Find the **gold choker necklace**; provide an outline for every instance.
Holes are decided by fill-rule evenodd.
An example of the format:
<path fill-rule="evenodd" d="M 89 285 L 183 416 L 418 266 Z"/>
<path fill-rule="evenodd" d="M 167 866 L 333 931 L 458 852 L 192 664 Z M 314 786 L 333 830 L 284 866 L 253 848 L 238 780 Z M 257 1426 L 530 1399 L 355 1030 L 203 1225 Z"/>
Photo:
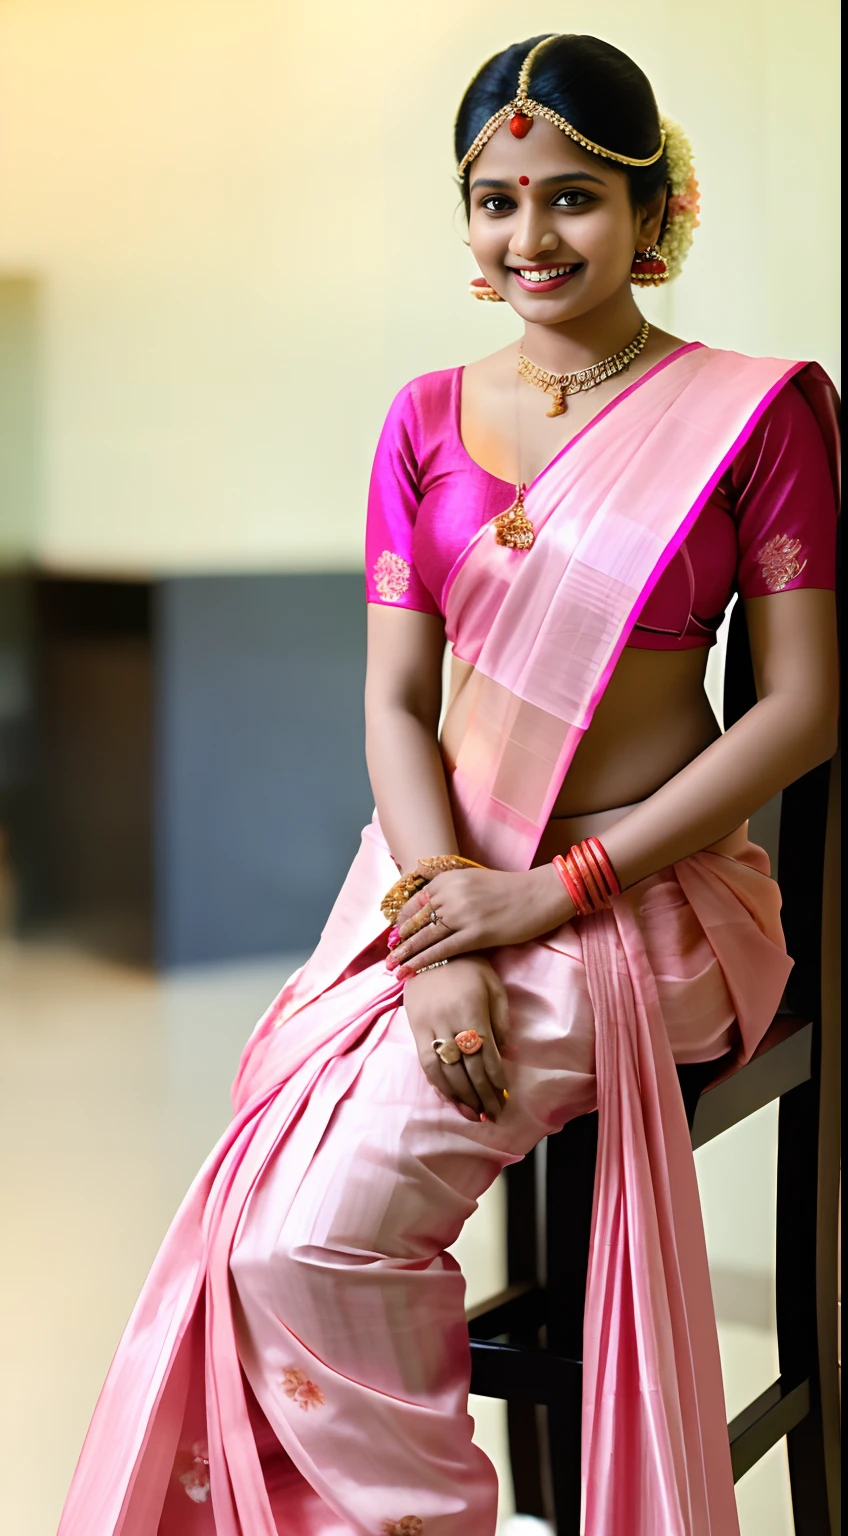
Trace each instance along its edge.
<path fill-rule="evenodd" d="M 606 380 L 626 370 L 645 347 L 650 329 L 649 323 L 644 321 L 638 333 L 622 350 L 586 368 L 571 373 L 557 374 L 549 372 L 534 364 L 520 350 L 518 357 L 518 370 L 520 377 L 530 384 L 546 393 L 554 396 L 554 405 L 546 413 L 550 418 L 565 413 L 567 396 L 592 389 Z"/>
<path fill-rule="evenodd" d="M 519 350 L 518 375 L 546 393 L 554 395 L 554 406 L 545 414 L 555 416 L 565 413 L 567 396 L 594 388 L 606 379 L 625 371 L 645 347 L 650 329 L 649 323 L 644 321 L 638 333 L 624 349 L 585 369 L 566 374 L 553 374 L 533 364 Z M 525 485 L 520 478 L 520 440 L 518 402 L 516 395 L 516 425 L 519 460 L 519 481 L 514 502 L 493 521 L 496 542 L 506 548 L 525 551 L 531 549 L 535 541 L 535 532 L 524 506 Z"/>

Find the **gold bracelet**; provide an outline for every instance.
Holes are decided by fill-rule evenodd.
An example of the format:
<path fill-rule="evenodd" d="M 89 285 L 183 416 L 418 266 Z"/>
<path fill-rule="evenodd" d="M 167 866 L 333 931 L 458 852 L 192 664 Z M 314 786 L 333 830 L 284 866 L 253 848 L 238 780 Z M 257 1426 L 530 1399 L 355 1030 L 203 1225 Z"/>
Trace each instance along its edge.
<path fill-rule="evenodd" d="M 438 874 L 447 871 L 466 867 L 481 868 L 485 867 L 475 862 L 458 855 L 441 855 L 419 859 L 418 864 L 425 872 L 421 873 L 417 870 L 402 876 L 389 890 L 381 903 L 381 911 L 389 923 L 395 923 L 400 912 L 413 895 Z"/>

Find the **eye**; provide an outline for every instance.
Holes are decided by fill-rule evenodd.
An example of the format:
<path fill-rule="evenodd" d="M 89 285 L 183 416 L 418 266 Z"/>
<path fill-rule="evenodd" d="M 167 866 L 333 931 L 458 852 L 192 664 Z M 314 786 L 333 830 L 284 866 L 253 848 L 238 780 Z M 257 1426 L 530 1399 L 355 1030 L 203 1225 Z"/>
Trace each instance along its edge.
<path fill-rule="evenodd" d="M 567 189 L 557 195 L 553 206 L 579 207 L 583 204 L 594 200 L 590 194 L 578 189 Z"/>
<path fill-rule="evenodd" d="M 493 194 L 482 200 L 480 206 L 488 211 L 495 213 L 506 211 L 510 211 L 515 205 L 512 199 L 502 194 Z M 503 206 L 497 207 L 491 205 L 499 204 Z"/>

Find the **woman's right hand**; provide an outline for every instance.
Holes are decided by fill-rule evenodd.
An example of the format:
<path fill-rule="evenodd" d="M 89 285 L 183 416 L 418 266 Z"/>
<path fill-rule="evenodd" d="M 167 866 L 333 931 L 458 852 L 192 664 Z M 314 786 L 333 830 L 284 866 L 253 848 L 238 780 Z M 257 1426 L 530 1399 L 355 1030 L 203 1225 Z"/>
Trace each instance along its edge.
<path fill-rule="evenodd" d="M 408 979 L 404 988 L 404 1003 L 425 1075 L 442 1095 L 456 1104 L 468 1118 L 496 1120 L 503 1111 L 507 1083 L 501 1054 L 508 1032 L 508 1008 L 506 992 L 491 964 L 480 956 L 461 956 L 440 967 Z M 433 1048 L 434 1039 L 454 1040 L 457 1035 L 474 1028 L 484 1040 L 483 1048 L 472 1055 L 464 1055 L 455 1066 L 445 1066 Z"/>

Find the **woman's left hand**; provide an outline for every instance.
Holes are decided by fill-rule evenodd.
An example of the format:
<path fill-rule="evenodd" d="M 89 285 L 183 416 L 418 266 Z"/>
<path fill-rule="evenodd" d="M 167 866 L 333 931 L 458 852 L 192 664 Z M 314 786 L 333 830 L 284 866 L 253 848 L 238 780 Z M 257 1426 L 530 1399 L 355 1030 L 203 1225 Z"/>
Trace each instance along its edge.
<path fill-rule="evenodd" d="M 462 954 L 526 942 L 560 926 L 574 915 L 574 908 L 553 865 L 547 864 L 522 873 L 471 868 L 447 871 L 437 875 L 402 908 L 397 920 L 399 940 L 392 949 L 387 964 L 404 979 L 424 966 Z"/>

